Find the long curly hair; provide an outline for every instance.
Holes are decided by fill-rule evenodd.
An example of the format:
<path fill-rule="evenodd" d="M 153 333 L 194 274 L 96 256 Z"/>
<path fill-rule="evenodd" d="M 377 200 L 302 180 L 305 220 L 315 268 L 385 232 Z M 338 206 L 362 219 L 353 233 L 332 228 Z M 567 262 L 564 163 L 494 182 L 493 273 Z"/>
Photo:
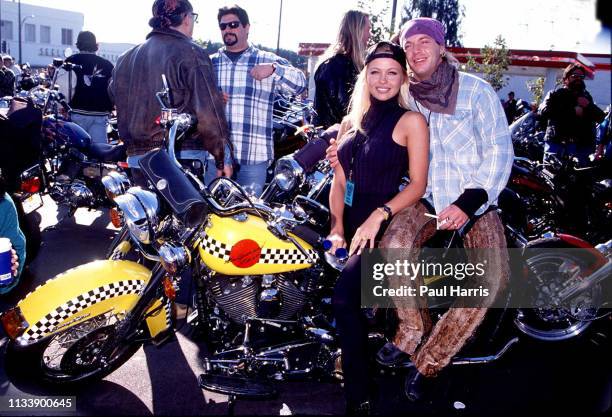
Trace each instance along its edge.
<path fill-rule="evenodd" d="M 164 29 L 179 26 L 185 17 L 186 13 L 192 12 L 193 8 L 191 4 L 188 0 L 155 0 L 152 7 L 152 12 L 153 16 L 149 21 L 150 26 L 155 29 Z"/>

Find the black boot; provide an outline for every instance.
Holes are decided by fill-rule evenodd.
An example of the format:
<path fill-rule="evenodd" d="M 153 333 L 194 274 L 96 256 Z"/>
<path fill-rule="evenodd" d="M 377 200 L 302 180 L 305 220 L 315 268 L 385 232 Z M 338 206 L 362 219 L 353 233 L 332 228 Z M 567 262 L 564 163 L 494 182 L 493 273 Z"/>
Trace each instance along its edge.
<path fill-rule="evenodd" d="M 412 402 L 417 402 L 422 399 L 423 395 L 425 394 L 427 382 L 427 378 L 417 371 L 416 367 L 411 369 L 406 377 L 404 391 L 407 398 Z"/>
<path fill-rule="evenodd" d="M 380 349 L 376 355 L 376 361 L 381 365 L 389 367 L 400 367 L 409 365 L 411 361 L 409 355 L 404 352 L 392 343 L 388 342 Z"/>

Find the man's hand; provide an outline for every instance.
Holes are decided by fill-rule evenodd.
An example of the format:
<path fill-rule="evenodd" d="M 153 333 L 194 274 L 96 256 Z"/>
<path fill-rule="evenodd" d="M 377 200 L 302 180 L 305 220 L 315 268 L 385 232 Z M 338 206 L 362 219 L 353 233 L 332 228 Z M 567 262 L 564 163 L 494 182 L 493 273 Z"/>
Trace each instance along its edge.
<path fill-rule="evenodd" d="M 469 219 L 467 215 L 460 209 L 455 205 L 451 205 L 438 214 L 438 225 L 440 230 L 457 230 L 464 226 Z"/>
<path fill-rule="evenodd" d="M 330 145 L 326 150 L 326 158 L 330 163 L 331 168 L 335 168 L 338 164 L 339 163 L 337 153 L 338 147 L 337 143 L 335 139 L 330 139 Z"/>
<path fill-rule="evenodd" d="M 229 100 L 229 94 L 226 92 L 222 91 L 221 93 L 222 95 L 222 99 L 225 105 L 226 104 L 227 104 Z"/>
<path fill-rule="evenodd" d="M 271 76 L 274 72 L 274 66 L 271 64 L 259 64 L 254 67 L 250 72 L 251 76 L 257 80 L 260 81 Z"/>
<path fill-rule="evenodd" d="M 579 106 L 575 106 L 575 112 L 578 117 L 582 117 L 584 113 L 584 109 L 583 107 L 578 105 Z"/>
<path fill-rule="evenodd" d="M 12 253 L 11 262 L 11 268 L 13 276 L 17 276 L 19 268 L 19 261 L 18 256 L 15 250 L 11 248 L 11 255 Z"/>
<path fill-rule="evenodd" d="M 217 177 L 219 177 L 223 176 L 229 178 L 231 178 L 233 174 L 233 166 L 231 165 L 224 165 L 223 170 L 217 169 L 216 174 Z"/>
<path fill-rule="evenodd" d="M 578 105 L 584 108 L 588 106 L 590 104 L 589 100 L 585 97 L 584 96 L 580 96 L 579 98 L 578 96 L 577 103 Z"/>

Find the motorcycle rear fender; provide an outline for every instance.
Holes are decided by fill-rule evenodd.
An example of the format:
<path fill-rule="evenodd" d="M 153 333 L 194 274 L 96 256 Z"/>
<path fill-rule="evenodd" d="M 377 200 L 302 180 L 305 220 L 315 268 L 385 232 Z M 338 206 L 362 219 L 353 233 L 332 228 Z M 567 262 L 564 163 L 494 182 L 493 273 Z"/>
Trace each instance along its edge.
<path fill-rule="evenodd" d="M 69 328 L 93 317 L 112 312 L 120 317 L 130 311 L 139 300 L 141 291 L 151 279 L 151 271 L 143 266 L 134 262 L 121 260 L 101 260 L 79 266 L 58 275 L 37 288 L 18 303 L 17 307 L 25 324 L 25 329 L 17 339 L 20 345 L 30 345 L 58 331 Z M 151 315 L 146 321 L 150 334 L 154 337 L 167 330 L 171 323 L 168 304 L 165 308 L 160 308 L 161 300 L 153 301 L 148 311 Z"/>

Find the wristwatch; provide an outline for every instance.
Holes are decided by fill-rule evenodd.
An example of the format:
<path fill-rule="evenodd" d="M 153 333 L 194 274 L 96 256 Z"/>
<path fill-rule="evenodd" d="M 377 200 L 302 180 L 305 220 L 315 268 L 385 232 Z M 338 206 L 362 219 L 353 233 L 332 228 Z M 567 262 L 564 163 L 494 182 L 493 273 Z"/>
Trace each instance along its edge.
<path fill-rule="evenodd" d="M 391 218 L 393 214 L 391 209 L 387 205 L 383 205 L 383 206 L 376 208 L 379 210 L 383 213 L 384 217 L 385 217 L 384 220 L 387 221 Z"/>

